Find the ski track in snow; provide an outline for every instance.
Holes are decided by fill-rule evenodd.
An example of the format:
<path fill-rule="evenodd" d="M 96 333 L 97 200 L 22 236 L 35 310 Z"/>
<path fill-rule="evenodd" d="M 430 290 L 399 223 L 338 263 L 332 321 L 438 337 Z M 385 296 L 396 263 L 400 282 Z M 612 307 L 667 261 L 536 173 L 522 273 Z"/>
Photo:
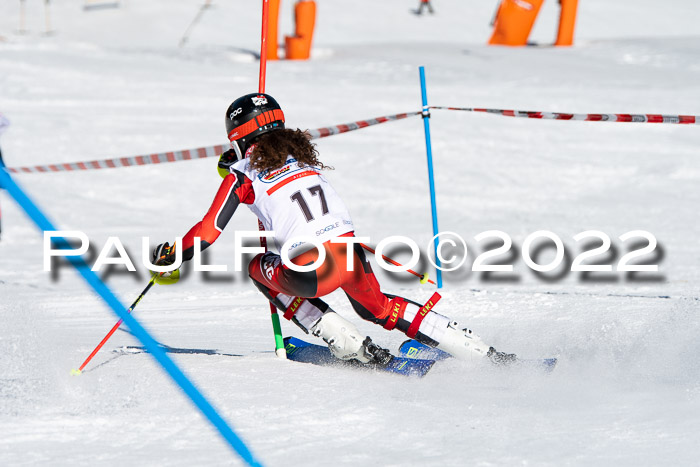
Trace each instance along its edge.
<path fill-rule="evenodd" d="M 448 275 L 439 310 L 473 329 L 496 348 L 528 357 L 559 357 L 558 368 L 550 375 L 489 369 L 458 361 L 439 362 L 423 380 L 285 362 L 274 358 L 267 304 L 242 274 L 231 273 L 212 283 L 193 276 L 173 287 L 156 286 L 137 307 L 135 314 L 164 345 L 230 355 L 171 354 L 266 465 L 312 466 L 503 465 L 694 465 L 699 454 L 700 412 L 698 221 L 698 127 L 536 121 L 434 110 L 431 121 L 441 230 L 457 231 L 468 241 L 472 261 L 480 246 L 472 238 L 484 230 L 503 229 L 519 247 L 529 233 L 543 229 L 558 233 L 572 253 L 577 251 L 573 235 L 593 228 L 607 233 L 622 253 L 619 235 L 638 228 L 653 232 L 662 248 L 661 269 L 653 281 L 633 281 L 621 275 L 585 282 L 572 272 L 550 282 L 537 277 L 518 258 L 512 280 L 490 281 L 465 269 Z M 556 111 L 700 114 L 698 2 L 582 1 L 575 48 L 488 48 L 488 22 L 497 2 L 435 2 L 436 16 L 419 18 L 409 13 L 412 2 L 360 0 L 349 10 L 345 2 L 320 2 L 313 61 L 269 63 L 268 89 L 283 105 L 290 127 L 311 128 L 419 109 L 418 65 L 426 65 L 430 104 Z M 88 160 L 224 143 L 223 113 L 231 100 L 257 87 L 258 8 L 214 2 L 183 50 L 176 45 L 201 2 L 124 2 L 123 9 L 84 13 L 81 0 L 51 3 L 55 35 L 42 37 L 43 10 L 28 1 L 28 35 L 17 36 L 18 2 L 0 5 L 0 109 L 13 123 L 0 142 L 7 166 Z M 117 320 L 72 271 L 63 267 L 54 279 L 42 270 L 42 238 L 4 192 L 0 192 L 4 220 L 0 250 L 0 464 L 12 465 L 239 465 L 239 460 L 147 354 L 118 351 L 139 344 L 128 332 L 117 332 L 79 378 L 69 376 Z M 18 180 L 61 228 L 86 231 L 98 253 L 108 236 L 119 236 L 138 265 L 143 235 L 154 244 L 181 235 L 204 214 L 219 184 L 212 159 L 115 170 L 16 176 Z M 406 235 L 425 245 L 431 237 L 422 123 L 413 118 L 317 141 L 323 160 L 337 169 L 326 174 L 349 206 L 359 233 L 376 241 L 388 235 Z M 257 230 L 254 216 L 242 208 L 209 254 L 209 262 L 233 265 L 233 229 Z M 393 351 L 406 337 L 360 321 L 341 294 L 332 294 L 329 304 Z M 412 279 L 377 273 L 386 291 L 425 301 L 432 292 Z M 142 275 L 112 274 L 107 281 L 125 304 L 130 304 L 147 283 Z M 554 37 L 556 9 L 547 2 L 532 34 L 543 45 Z M 283 2 L 279 35 L 290 34 L 291 2 Z M 306 337 L 286 321 L 285 334 Z"/>

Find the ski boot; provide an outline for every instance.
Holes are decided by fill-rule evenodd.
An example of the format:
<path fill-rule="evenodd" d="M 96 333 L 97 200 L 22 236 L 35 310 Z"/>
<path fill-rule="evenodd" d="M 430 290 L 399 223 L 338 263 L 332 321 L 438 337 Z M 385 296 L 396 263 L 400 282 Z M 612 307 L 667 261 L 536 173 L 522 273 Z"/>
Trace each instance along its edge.
<path fill-rule="evenodd" d="M 490 347 L 486 355 L 487 359 L 488 357 L 492 363 L 496 365 L 509 365 L 517 362 L 517 358 L 516 354 L 510 354 L 503 352 L 496 351 L 495 347 Z"/>
<path fill-rule="evenodd" d="M 332 311 L 327 311 L 310 329 L 312 335 L 322 338 L 327 344 L 332 354 L 337 358 L 343 360 L 356 360 L 363 364 L 377 364 L 383 366 L 389 363 L 393 357 L 387 350 L 373 343 L 369 337 L 362 338 L 361 334 L 354 324 Z"/>
<path fill-rule="evenodd" d="M 393 358 L 393 356 L 388 349 L 383 348 L 372 342 L 369 336 L 363 341 L 363 346 L 366 353 L 372 356 L 373 362 L 381 366 L 386 366 Z"/>
<path fill-rule="evenodd" d="M 450 322 L 440 339 L 437 348 L 446 352 L 459 359 L 466 360 L 481 360 L 485 358 L 492 363 L 499 365 L 514 363 L 517 359 L 516 354 L 508 354 L 504 352 L 499 352 L 494 348 L 485 344 L 480 337 L 467 328 L 459 329 L 458 322 Z"/>

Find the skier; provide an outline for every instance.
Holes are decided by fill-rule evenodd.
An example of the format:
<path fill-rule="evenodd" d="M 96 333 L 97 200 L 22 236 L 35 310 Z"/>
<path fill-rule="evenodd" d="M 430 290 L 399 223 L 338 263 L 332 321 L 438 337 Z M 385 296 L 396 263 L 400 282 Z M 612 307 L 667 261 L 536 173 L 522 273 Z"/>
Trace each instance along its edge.
<path fill-rule="evenodd" d="M 322 338 L 336 357 L 345 360 L 355 359 L 363 363 L 386 364 L 393 358 L 389 352 L 373 343 L 369 337 L 363 337 L 355 325 L 338 314 L 319 298 L 340 288 L 345 292 L 355 311 L 363 318 L 390 330 L 396 328 L 423 343 L 441 349 L 461 359 L 485 359 L 497 363 L 515 361 L 515 355 L 495 351 L 470 330 L 460 328 L 457 323 L 433 310 L 433 302 L 423 305 L 399 296 L 384 294 L 360 245 L 352 242 L 355 228 L 346 206 L 321 172 L 326 166 L 318 160 L 318 153 L 305 132 L 285 128 L 285 115 L 275 99 L 266 94 L 249 94 L 235 100 L 226 112 L 226 127 L 232 148 L 221 155 L 217 166 L 223 181 L 209 210 L 202 220 L 189 230 L 182 240 L 183 261 L 193 258 L 195 237 L 199 237 L 202 251 L 216 240 L 240 204 L 246 204 L 261 220 L 266 230 L 274 231 L 274 241 L 279 251 L 287 240 L 300 237 L 313 238 L 324 247 L 321 253 L 312 243 L 299 240 L 288 247 L 287 255 L 296 266 L 313 264 L 325 252 L 325 260 L 318 269 L 304 272 L 292 270 L 282 262 L 280 255 L 269 252 L 255 256 L 249 264 L 248 272 L 255 285 L 272 303 L 305 332 Z M 176 247 L 164 242 L 153 251 L 153 263 L 160 266 L 174 264 Z"/>
<path fill-rule="evenodd" d="M 8 119 L 1 113 L 0 114 L 0 136 L 4 132 L 9 125 L 10 123 Z M 2 152 L 0 149 L 0 169 L 4 168 L 4 164 L 2 156 Z M 2 229 L 2 212 L 0 208 L 0 237 L 1 239 Z"/>
<path fill-rule="evenodd" d="M 427 8 L 430 14 L 434 14 L 434 11 L 432 6 L 430 0 L 420 0 L 420 4 L 416 13 L 418 15 L 422 15 L 424 8 Z"/>

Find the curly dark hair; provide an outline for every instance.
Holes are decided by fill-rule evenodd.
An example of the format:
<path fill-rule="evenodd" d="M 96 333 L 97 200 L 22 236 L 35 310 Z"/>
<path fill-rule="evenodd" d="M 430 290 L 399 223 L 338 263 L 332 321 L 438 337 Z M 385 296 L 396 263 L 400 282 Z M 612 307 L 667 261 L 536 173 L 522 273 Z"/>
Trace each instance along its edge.
<path fill-rule="evenodd" d="M 314 166 L 323 169 L 333 169 L 318 160 L 318 152 L 315 146 L 310 140 L 309 134 L 298 129 L 280 129 L 282 130 L 271 131 L 260 136 L 255 141 L 255 147 L 250 157 L 250 165 L 253 169 L 263 172 L 267 170 L 274 170 L 284 166 L 289 155 L 293 156 L 301 165 Z"/>

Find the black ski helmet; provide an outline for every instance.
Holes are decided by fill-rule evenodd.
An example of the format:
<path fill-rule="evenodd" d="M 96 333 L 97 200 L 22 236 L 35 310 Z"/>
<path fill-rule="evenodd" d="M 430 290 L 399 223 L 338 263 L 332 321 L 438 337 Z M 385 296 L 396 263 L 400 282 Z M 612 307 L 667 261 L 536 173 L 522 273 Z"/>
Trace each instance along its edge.
<path fill-rule="evenodd" d="M 264 133 L 285 128 L 284 121 L 284 115 L 277 101 L 271 95 L 259 93 L 253 93 L 238 98 L 229 106 L 226 115 L 226 129 L 230 143 L 239 161 L 243 159 L 253 140 Z"/>

